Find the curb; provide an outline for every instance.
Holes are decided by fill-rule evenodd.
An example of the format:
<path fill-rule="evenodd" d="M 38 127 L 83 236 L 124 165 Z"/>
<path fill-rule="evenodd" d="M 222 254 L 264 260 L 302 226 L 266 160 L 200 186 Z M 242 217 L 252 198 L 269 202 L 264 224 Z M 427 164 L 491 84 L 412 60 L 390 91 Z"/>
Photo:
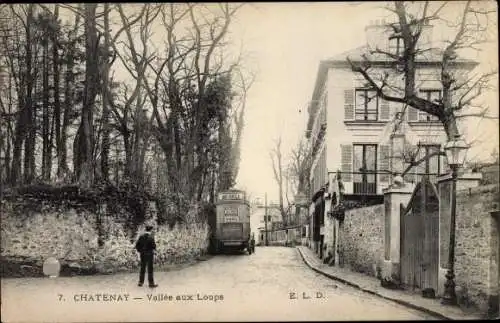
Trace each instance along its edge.
<path fill-rule="evenodd" d="M 297 247 L 296 249 L 307 266 L 311 268 L 312 270 L 329 278 L 340 282 L 365 292 L 379 297 L 396 303 L 425 313 L 433 316 L 440 319 L 447 320 L 455 320 L 452 318 L 444 315 L 440 313 L 430 309 L 420 306 L 411 303 L 403 300 L 389 297 L 380 294 L 372 290 L 367 289 L 360 286 L 359 285 L 341 278 L 337 276 L 330 274 L 319 269 L 308 261 L 300 249 Z"/>

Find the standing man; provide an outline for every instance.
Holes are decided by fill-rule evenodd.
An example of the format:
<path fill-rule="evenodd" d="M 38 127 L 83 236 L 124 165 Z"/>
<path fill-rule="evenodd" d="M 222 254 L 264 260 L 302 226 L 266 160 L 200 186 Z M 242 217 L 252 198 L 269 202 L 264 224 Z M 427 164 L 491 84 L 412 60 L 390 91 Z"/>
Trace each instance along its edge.
<path fill-rule="evenodd" d="M 147 225 L 146 228 L 146 232 L 139 237 L 137 241 L 135 246 L 136 250 L 140 253 L 140 260 L 141 264 L 139 280 L 138 286 L 140 287 L 143 286 L 145 276 L 146 266 L 148 271 L 148 277 L 149 287 L 154 288 L 158 286 L 158 285 L 154 283 L 153 270 L 153 261 L 154 253 L 156 249 L 156 245 L 152 231 L 154 226 Z"/>

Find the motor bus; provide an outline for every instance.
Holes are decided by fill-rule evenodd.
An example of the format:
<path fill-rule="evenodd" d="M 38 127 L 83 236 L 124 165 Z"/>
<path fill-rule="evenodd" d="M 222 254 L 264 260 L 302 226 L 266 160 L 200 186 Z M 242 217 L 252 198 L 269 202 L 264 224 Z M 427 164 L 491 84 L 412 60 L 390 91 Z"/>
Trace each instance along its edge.
<path fill-rule="evenodd" d="M 251 237 L 250 218 L 250 205 L 246 198 L 246 193 L 240 190 L 232 189 L 233 190 L 222 191 L 218 193 L 216 203 L 216 213 L 211 222 L 210 226 L 212 231 L 211 240 L 212 247 L 216 254 L 226 250 L 233 250 L 242 251 L 246 250 L 250 255 L 253 251 L 250 242 Z"/>

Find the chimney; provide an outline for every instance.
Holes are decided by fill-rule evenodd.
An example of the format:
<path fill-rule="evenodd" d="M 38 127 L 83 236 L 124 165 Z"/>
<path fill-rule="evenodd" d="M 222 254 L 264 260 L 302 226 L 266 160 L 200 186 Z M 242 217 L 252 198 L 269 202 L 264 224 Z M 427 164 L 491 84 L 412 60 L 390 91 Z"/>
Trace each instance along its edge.
<path fill-rule="evenodd" d="M 381 20 L 376 20 L 374 24 L 370 24 L 365 28 L 366 38 L 367 43 L 370 50 L 374 50 L 378 47 L 380 49 L 388 49 L 388 44 L 390 33 L 390 29 L 383 24 Z"/>

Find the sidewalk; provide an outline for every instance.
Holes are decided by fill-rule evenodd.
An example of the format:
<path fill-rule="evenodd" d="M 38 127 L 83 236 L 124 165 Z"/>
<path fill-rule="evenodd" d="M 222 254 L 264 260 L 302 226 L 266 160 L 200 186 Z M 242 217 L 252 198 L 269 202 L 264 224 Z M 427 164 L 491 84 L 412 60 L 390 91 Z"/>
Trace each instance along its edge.
<path fill-rule="evenodd" d="M 366 292 L 417 310 L 423 311 L 427 313 L 442 319 L 453 320 L 473 320 L 482 319 L 477 315 L 473 315 L 465 313 L 458 307 L 441 305 L 439 299 L 427 299 L 407 291 L 386 289 L 380 285 L 380 281 L 376 278 L 360 273 L 353 272 L 347 269 L 334 266 L 329 266 L 322 263 L 320 259 L 316 256 L 312 250 L 304 246 L 298 246 L 297 249 L 303 260 L 310 268 L 319 273 L 328 277 Z"/>

